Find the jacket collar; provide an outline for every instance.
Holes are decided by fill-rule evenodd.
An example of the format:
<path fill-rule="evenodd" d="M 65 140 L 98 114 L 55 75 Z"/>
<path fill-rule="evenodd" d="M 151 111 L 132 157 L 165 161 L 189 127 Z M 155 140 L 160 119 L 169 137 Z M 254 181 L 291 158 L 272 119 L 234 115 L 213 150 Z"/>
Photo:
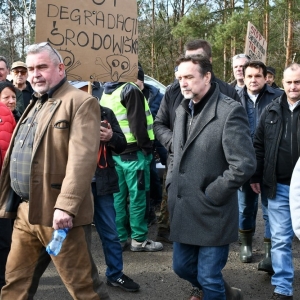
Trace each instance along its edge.
<path fill-rule="evenodd" d="M 270 94 L 275 94 L 275 92 L 274 88 L 270 87 L 269 85 L 265 84 L 262 89 L 259 93 L 258 100 L 261 96 L 261 95 L 265 93 L 266 92 Z M 248 96 L 246 84 L 242 90 L 243 93 L 247 98 Z"/>
<path fill-rule="evenodd" d="M 53 95 L 67 80 L 67 78 L 65 76 L 57 85 L 52 88 L 46 93 L 42 95 L 41 95 L 36 92 L 33 94 L 33 98 L 34 102 L 38 99 L 41 99 L 43 103 L 44 102 L 48 100 L 48 99 L 53 97 Z"/>
<path fill-rule="evenodd" d="M 212 82 L 210 88 L 201 100 L 197 103 L 193 104 L 194 110 L 194 115 L 196 115 L 201 112 L 208 101 L 211 98 L 215 91 L 217 83 L 213 82 Z M 190 101 L 192 101 L 188 99 L 184 99 L 181 104 L 188 113 L 190 112 Z"/>

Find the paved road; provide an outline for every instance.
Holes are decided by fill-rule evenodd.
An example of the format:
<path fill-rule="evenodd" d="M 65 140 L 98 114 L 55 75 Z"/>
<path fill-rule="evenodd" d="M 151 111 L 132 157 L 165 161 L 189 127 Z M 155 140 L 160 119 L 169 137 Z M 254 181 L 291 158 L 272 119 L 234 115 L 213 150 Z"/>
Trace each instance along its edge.
<path fill-rule="evenodd" d="M 128 250 L 124 252 L 124 273 L 131 277 L 141 285 L 141 290 L 136 293 L 127 293 L 118 288 L 107 287 L 112 300 L 120 299 L 121 300 L 182 300 L 187 299 L 190 291 L 190 285 L 176 276 L 172 270 L 172 245 L 166 243 L 164 250 L 156 253 L 144 253 L 132 252 Z M 257 272 L 257 265 L 263 256 L 263 223 L 260 209 L 259 208 L 257 227 L 256 233 L 254 237 L 253 246 L 254 259 L 252 263 L 246 264 L 239 263 L 239 247 L 238 243 L 231 244 L 230 253 L 228 262 L 223 272 L 225 278 L 231 285 L 242 289 L 244 296 L 244 300 L 267 300 L 271 297 L 273 290 L 270 281 L 270 276 L 263 272 Z M 51 264 L 41 280 L 39 288 L 35 299 L 40 300 L 71 300 L 72 298 L 68 293 L 57 273 L 53 265 Z M 293 245 L 294 263 L 295 269 L 294 292 L 294 300 L 300 300 L 300 243 L 295 237 Z M 93 239 L 92 252 L 101 276 L 104 281 L 105 267 L 103 254 L 100 242 L 95 228 L 93 228 Z M 156 232 L 156 227 L 155 225 L 150 228 L 150 237 L 154 239 Z"/>

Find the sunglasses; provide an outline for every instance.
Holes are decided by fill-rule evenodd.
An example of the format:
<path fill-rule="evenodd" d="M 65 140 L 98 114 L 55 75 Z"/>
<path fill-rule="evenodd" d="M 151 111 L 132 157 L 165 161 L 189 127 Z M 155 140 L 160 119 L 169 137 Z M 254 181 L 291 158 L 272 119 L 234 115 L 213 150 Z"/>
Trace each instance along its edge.
<path fill-rule="evenodd" d="M 60 56 L 57 51 L 57 50 L 54 49 L 49 42 L 43 42 L 38 44 L 34 44 L 28 47 L 29 52 L 31 47 L 37 49 L 35 48 L 39 48 L 49 46 L 56 55 L 58 58 L 60 63 L 62 63 L 61 57 Z"/>
<path fill-rule="evenodd" d="M 27 71 L 28 70 L 19 70 L 13 69 L 12 72 L 16 75 L 18 75 L 20 73 L 22 75 L 26 75 Z"/>
<path fill-rule="evenodd" d="M 251 57 L 249 55 L 245 54 L 237 54 L 239 55 L 235 55 L 232 59 L 233 60 L 240 58 L 248 58 L 246 59 L 251 60 Z"/>

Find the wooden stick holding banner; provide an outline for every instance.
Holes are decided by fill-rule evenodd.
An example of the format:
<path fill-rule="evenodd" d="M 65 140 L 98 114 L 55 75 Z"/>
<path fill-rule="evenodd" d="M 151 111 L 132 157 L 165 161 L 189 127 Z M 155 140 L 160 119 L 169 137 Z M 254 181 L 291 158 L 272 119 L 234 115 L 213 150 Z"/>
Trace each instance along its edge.
<path fill-rule="evenodd" d="M 92 94 L 92 82 L 90 81 L 88 81 L 88 92 L 91 96 Z"/>

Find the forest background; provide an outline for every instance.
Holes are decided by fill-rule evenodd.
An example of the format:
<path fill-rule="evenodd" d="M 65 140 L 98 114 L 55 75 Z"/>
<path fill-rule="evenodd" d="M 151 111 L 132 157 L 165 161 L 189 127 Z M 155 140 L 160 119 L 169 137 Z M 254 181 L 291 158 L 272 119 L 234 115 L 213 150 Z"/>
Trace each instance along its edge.
<path fill-rule="evenodd" d="M 263 35 L 268 42 L 267 57 L 266 65 L 275 67 L 277 74 L 277 83 L 281 84 L 282 70 L 292 62 L 300 62 L 300 0 L 206 0 L 138 0 L 139 38 L 139 59 L 146 73 L 167 85 L 174 80 L 174 73 L 175 61 L 184 50 L 184 44 L 188 41 L 194 39 L 205 39 L 211 43 L 213 51 L 213 68 L 216 76 L 228 82 L 233 80 L 231 62 L 231 57 L 244 51 L 247 24 L 249 20 Z M 35 16 L 36 6 L 34 0 L 1 0 L 0 5 L 0 55 L 7 57 L 10 63 L 17 60 L 25 60 L 26 46 L 34 43 L 35 31 Z"/>

